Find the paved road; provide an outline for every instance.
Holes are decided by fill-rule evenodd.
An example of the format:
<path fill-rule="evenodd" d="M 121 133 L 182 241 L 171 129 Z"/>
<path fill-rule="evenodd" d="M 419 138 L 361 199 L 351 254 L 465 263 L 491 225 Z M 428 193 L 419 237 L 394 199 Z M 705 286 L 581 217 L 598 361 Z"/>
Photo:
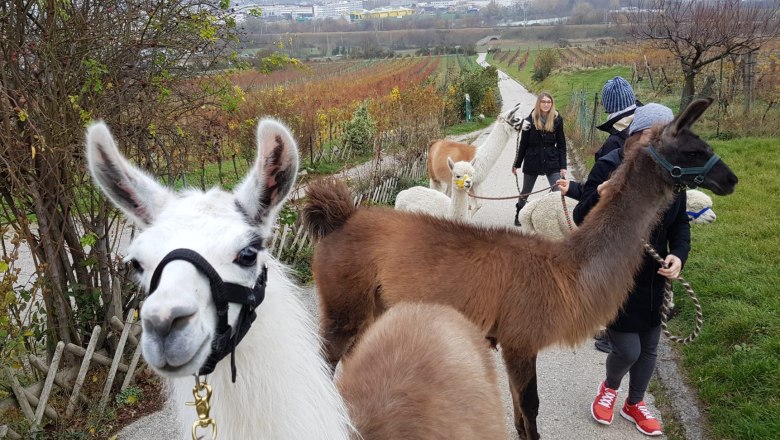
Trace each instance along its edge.
<path fill-rule="evenodd" d="M 538 389 L 540 397 L 539 431 L 544 439 L 610 440 L 641 439 L 647 438 L 637 431 L 633 425 L 616 414 L 615 420 L 612 426 L 599 425 L 592 420 L 589 409 L 599 383 L 604 377 L 606 355 L 595 350 L 591 341 L 585 341 L 581 346 L 574 348 L 551 348 L 540 353 L 538 361 Z M 165 439 L 177 437 L 171 409 L 166 409 L 136 422 L 121 432 L 119 438 L 126 440 Z M 517 194 L 515 180 L 511 172 L 511 165 L 514 158 L 515 139 L 510 139 L 494 167 L 490 172 L 483 190 L 485 195 L 494 197 Z M 499 201 L 484 201 L 481 210 L 474 216 L 474 221 L 483 224 L 513 228 L 514 200 Z M 524 113 L 530 113 L 536 97 L 503 73 L 499 71 L 501 93 L 505 111 L 520 102 Z M 495 358 L 505 402 L 507 424 L 514 440 L 513 414 L 506 377 L 500 356 L 496 354 Z M 313 314 L 317 314 L 316 295 L 314 289 L 308 289 L 305 300 Z M 654 397 L 647 394 L 646 401 L 655 414 L 660 415 L 653 405 Z M 488 135 L 486 130 L 473 143 L 480 145 Z M 537 190 L 546 185 L 546 179 L 542 177 L 537 182 Z M 620 391 L 618 405 L 622 405 L 626 392 Z M 483 53 L 477 62 L 485 62 Z M 623 388 L 628 388 L 626 379 Z"/>

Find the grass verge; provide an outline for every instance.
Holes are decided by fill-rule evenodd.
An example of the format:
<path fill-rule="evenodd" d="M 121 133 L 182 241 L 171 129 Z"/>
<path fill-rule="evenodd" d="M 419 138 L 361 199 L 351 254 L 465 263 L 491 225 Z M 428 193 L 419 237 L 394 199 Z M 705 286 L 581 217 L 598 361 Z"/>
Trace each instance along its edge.
<path fill-rule="evenodd" d="M 714 209 L 719 217 L 714 224 L 692 227 L 692 250 L 683 274 L 694 288 L 702 304 L 705 322 L 701 336 L 693 343 L 682 348 L 684 373 L 696 389 L 708 412 L 713 436 L 724 439 L 780 439 L 780 300 L 777 289 L 780 284 L 780 233 L 780 205 L 774 199 L 780 188 L 780 180 L 775 177 L 780 164 L 780 151 L 777 147 L 777 138 L 744 138 L 736 140 L 710 142 L 716 151 L 740 178 L 735 193 L 727 197 L 714 197 Z M 683 292 L 676 294 L 679 317 L 669 323 L 674 334 L 687 334 L 694 317 L 694 309 Z"/>

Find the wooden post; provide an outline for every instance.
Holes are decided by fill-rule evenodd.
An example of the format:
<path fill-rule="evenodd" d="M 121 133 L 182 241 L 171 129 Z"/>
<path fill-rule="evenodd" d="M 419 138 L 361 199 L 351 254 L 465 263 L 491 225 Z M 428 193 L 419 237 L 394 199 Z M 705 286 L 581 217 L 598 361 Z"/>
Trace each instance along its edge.
<path fill-rule="evenodd" d="M 129 367 L 122 384 L 120 391 L 124 391 L 132 380 L 135 373 L 135 370 L 139 361 L 141 353 L 141 346 L 137 345 L 134 353 Z"/>
<path fill-rule="evenodd" d="M 32 430 L 35 431 L 40 424 L 42 420 L 47 402 L 51 391 L 58 368 L 65 346 L 65 342 L 59 341 L 56 347 L 45 383 L 40 396 L 38 405 L 36 409 L 35 417 Z"/>
<path fill-rule="evenodd" d="M 98 408 L 98 412 L 103 412 L 107 404 L 113 382 L 119 365 L 122 358 L 124 347 L 127 340 L 134 315 L 134 309 L 131 309 L 128 313 L 126 320 L 125 326 L 119 340 L 113 361 L 109 371 Z"/>
<path fill-rule="evenodd" d="M 10 369 L 10 367 L 6 367 L 5 369 L 11 383 L 12 390 L 21 409 L 23 414 L 30 420 L 34 420 L 35 415 L 32 409 L 24 391 L 14 374 L 13 370 Z"/>
<path fill-rule="evenodd" d="M 101 330 L 100 326 L 96 326 L 93 330 L 89 343 L 82 361 L 80 369 L 70 398 L 66 410 L 65 417 L 69 419 L 72 415 L 75 408 L 76 400 L 77 400 L 84 382 L 94 351 L 98 341 Z"/>

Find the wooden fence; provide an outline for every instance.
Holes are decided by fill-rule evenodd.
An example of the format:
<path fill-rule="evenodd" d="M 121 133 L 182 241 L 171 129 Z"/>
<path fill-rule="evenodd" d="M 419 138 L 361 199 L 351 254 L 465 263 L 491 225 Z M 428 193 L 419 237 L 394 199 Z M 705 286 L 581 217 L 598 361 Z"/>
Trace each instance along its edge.
<path fill-rule="evenodd" d="M 84 382 L 90 367 L 98 364 L 109 368 L 98 405 L 98 410 L 102 413 L 111 397 L 124 390 L 132 383 L 140 361 L 140 347 L 139 343 L 140 327 L 135 321 L 135 310 L 129 310 L 125 323 L 113 316 L 111 324 L 115 333 L 120 333 L 113 358 L 94 351 L 103 330 L 99 325 L 95 327 L 86 348 L 71 344 L 66 344 L 61 341 L 57 344 L 49 365 L 45 365 L 41 360 L 33 356 L 29 356 L 29 365 L 46 376 L 44 380 L 23 388 L 17 377 L 17 373 L 6 366 L 5 372 L 15 398 L 15 403 L 24 415 L 31 423 L 31 431 L 35 432 L 41 429 L 44 415 L 51 420 L 68 419 L 72 417 L 77 404 L 92 405 L 81 393 Z M 68 404 L 63 414 L 48 404 L 54 385 L 69 395 Z M 80 366 L 59 371 L 60 362 L 65 352 L 82 359 Z M 6 426 L 0 426 L 0 438 L 22 439 L 21 435 Z M 119 375 L 124 376 L 120 386 L 115 386 Z"/>

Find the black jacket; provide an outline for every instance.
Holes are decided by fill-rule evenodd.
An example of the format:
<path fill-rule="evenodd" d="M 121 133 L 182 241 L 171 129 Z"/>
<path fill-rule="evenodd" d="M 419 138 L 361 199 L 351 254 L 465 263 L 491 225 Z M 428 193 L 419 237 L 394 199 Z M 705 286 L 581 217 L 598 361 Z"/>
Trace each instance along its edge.
<path fill-rule="evenodd" d="M 521 164 L 523 173 L 531 175 L 548 175 L 567 168 L 567 160 L 566 141 L 563 128 L 563 119 L 559 114 L 554 118 L 554 132 L 546 132 L 537 130 L 533 123 L 532 115 L 530 115 L 525 119 L 531 123 L 529 130 L 521 132 L 521 139 L 514 163 L 514 168 L 520 168 Z"/>
<path fill-rule="evenodd" d="M 635 285 L 615 320 L 607 326 L 613 330 L 621 332 L 635 332 L 646 331 L 661 324 L 660 309 L 663 302 L 663 289 L 666 278 L 658 274 L 659 265 L 650 255 L 645 255 L 644 263 L 635 277 Z M 659 224 L 650 235 L 650 243 L 664 259 L 670 253 L 677 255 L 685 265 L 690 249 L 690 227 L 686 211 L 686 193 L 682 192 L 675 198 L 673 203 L 663 215 Z M 600 199 L 596 187 L 607 180 L 623 159 L 623 149 L 621 148 L 603 157 L 594 165 L 582 190 L 581 200 L 574 209 L 573 218 L 576 224 L 581 224 L 585 216 Z"/>

